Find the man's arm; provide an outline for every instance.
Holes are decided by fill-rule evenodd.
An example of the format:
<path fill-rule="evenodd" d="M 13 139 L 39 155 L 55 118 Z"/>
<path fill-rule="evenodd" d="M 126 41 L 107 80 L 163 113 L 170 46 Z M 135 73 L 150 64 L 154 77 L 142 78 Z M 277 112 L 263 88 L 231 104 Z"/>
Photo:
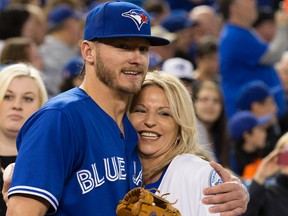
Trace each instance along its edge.
<path fill-rule="evenodd" d="M 32 196 L 25 196 L 15 195 L 10 197 L 8 202 L 7 205 L 7 211 L 6 216 L 44 216 L 48 210 L 50 203 L 44 199 L 38 197 Z"/>
<path fill-rule="evenodd" d="M 4 182 L 2 190 L 3 199 L 5 200 L 7 207 L 7 209 L 6 216 L 23 216 L 27 215 L 32 216 L 40 216 L 45 215 L 49 208 L 50 204 L 48 201 L 42 198 L 34 196 L 28 195 L 15 195 L 11 196 L 8 201 L 8 192 L 12 180 L 12 176 L 14 171 L 14 167 L 15 163 L 11 163 L 13 164 L 8 165 L 4 171 L 3 174 L 3 180 Z"/>
<path fill-rule="evenodd" d="M 261 57 L 260 62 L 262 64 L 264 64 L 269 65 L 274 64 L 279 61 L 283 53 L 287 50 L 288 46 L 288 39 L 287 41 L 288 33 L 288 13 L 285 11 L 278 11 L 276 14 L 275 19 L 277 26 L 275 35 L 273 39 L 269 44 L 269 47 L 265 54 Z"/>
<path fill-rule="evenodd" d="M 215 206 L 210 207 L 209 210 L 212 213 L 216 213 L 220 212 L 222 216 L 236 216 L 242 214 L 246 211 L 249 200 L 249 194 L 245 186 L 241 183 L 240 179 L 232 175 L 229 171 L 225 169 L 219 164 L 213 161 L 209 164 L 215 169 L 222 179 L 224 183 L 215 186 L 209 187 L 204 189 L 203 192 L 206 197 L 201 200 L 205 204 L 211 204 Z"/>

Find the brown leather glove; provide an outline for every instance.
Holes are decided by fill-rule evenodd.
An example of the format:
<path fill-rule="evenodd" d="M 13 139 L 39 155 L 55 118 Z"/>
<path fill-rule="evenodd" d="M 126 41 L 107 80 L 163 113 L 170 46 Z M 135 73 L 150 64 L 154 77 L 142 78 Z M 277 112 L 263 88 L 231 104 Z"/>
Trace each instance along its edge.
<path fill-rule="evenodd" d="M 145 189 L 141 187 L 139 187 L 131 190 L 125 195 L 123 200 L 120 200 L 118 205 L 116 211 L 117 216 L 173 216 L 181 216 L 180 211 L 171 205 L 174 205 L 162 197 L 156 195 L 148 190 Z"/>

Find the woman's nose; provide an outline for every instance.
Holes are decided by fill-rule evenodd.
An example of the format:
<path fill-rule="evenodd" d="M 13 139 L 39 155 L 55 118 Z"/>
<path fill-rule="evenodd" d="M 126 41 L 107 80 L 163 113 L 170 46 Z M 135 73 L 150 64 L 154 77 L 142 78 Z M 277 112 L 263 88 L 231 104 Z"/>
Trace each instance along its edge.
<path fill-rule="evenodd" d="M 21 99 L 16 98 L 13 102 L 13 107 L 12 108 L 16 110 L 21 110 L 22 108 L 22 104 Z"/>
<path fill-rule="evenodd" d="M 154 115 L 152 114 L 148 114 L 146 119 L 145 120 L 145 125 L 148 127 L 152 127 L 156 125 L 156 120 Z"/>

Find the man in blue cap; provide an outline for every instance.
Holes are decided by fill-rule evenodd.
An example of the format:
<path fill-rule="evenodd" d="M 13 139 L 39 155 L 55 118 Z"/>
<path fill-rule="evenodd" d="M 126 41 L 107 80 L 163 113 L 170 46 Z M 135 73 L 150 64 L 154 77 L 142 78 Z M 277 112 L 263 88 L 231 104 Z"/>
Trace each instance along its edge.
<path fill-rule="evenodd" d="M 82 56 L 77 56 L 72 58 L 64 65 L 64 67 L 62 73 L 63 79 L 62 83 L 60 85 L 60 91 L 63 92 L 71 89 L 82 84 L 83 78 L 80 74 L 81 71 L 84 63 L 83 60 Z"/>
<path fill-rule="evenodd" d="M 254 174 L 248 167 L 252 166 L 257 168 L 260 163 L 261 157 L 262 159 L 261 151 L 265 146 L 265 140 L 267 135 L 266 128 L 271 120 L 272 116 L 271 115 L 267 115 L 260 117 L 256 117 L 252 112 L 248 111 L 239 111 L 232 116 L 229 120 L 229 128 L 231 137 L 233 142 L 231 154 L 231 167 L 234 172 L 246 180 L 251 180 Z M 253 171 L 256 171 L 256 168 Z"/>
<path fill-rule="evenodd" d="M 57 215 L 80 215 L 91 216 L 100 215 L 111 216 L 115 214 L 117 204 L 129 190 L 142 184 L 142 173 L 141 164 L 136 149 L 138 137 L 136 132 L 126 116 L 126 108 L 131 96 L 140 90 L 148 68 L 148 54 L 149 46 L 166 45 L 170 42 L 164 38 L 151 36 L 150 27 L 150 18 L 146 11 L 134 4 L 125 2 L 106 2 L 95 7 L 87 16 L 84 32 L 84 40 L 81 45 L 81 52 L 85 63 L 82 72 L 84 79 L 80 87 L 72 89 L 53 98 L 29 119 L 23 127 L 18 137 L 17 146 L 19 154 L 15 166 L 12 182 L 8 194 L 9 198 L 7 215 L 43 215 L 50 213 Z M 248 197 L 237 181 L 223 169 L 221 173 L 230 179 L 226 187 L 208 188 L 208 194 L 222 193 L 215 199 L 208 197 L 208 203 L 224 203 L 229 201 L 221 194 L 235 188 L 230 194 L 229 199 L 237 200 L 237 205 L 229 203 L 225 205 L 216 205 L 216 211 L 230 211 L 232 216 L 246 208 Z"/>
<path fill-rule="evenodd" d="M 264 151 L 263 156 L 268 155 L 274 148 L 276 143 L 281 136 L 286 130 L 282 129 L 279 123 L 277 115 L 277 105 L 274 99 L 273 93 L 271 92 L 269 88 L 264 82 L 259 80 L 255 80 L 247 83 L 239 90 L 238 96 L 236 100 L 236 106 L 237 110 L 246 110 L 250 111 L 257 117 L 262 117 L 267 115 L 271 115 L 271 119 L 269 123 L 266 128 L 267 133 L 265 150 Z"/>

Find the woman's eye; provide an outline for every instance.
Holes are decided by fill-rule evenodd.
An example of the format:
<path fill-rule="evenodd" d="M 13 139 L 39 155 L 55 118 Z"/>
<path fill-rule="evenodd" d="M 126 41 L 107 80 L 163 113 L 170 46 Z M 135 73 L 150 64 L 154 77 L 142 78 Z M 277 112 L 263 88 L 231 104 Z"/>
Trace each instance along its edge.
<path fill-rule="evenodd" d="M 29 102 L 33 102 L 35 100 L 31 97 L 24 97 L 24 101 Z"/>
<path fill-rule="evenodd" d="M 141 109 L 134 109 L 133 112 L 144 113 L 145 113 L 145 110 Z"/>
<path fill-rule="evenodd" d="M 4 98 L 4 100 L 12 100 L 13 98 L 13 96 L 11 95 L 5 95 Z"/>
<path fill-rule="evenodd" d="M 162 116 L 171 116 L 170 113 L 166 112 L 160 112 L 159 114 Z"/>

